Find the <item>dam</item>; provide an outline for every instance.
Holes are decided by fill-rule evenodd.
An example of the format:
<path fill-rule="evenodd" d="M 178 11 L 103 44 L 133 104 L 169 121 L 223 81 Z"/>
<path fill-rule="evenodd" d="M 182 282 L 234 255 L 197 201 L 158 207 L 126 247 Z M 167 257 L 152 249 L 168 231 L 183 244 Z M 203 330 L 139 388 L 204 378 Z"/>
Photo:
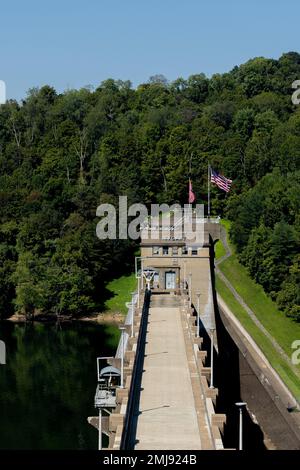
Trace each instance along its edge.
<path fill-rule="evenodd" d="M 214 242 L 220 238 L 220 225 L 218 217 L 199 221 L 193 220 L 194 228 L 203 230 L 202 244 L 194 244 L 176 236 L 173 221 L 170 230 L 161 223 L 151 228 L 151 223 L 144 227 L 141 239 L 141 255 L 136 260 L 137 290 L 133 296 L 124 325 L 118 350 L 115 357 L 106 359 L 109 365 L 121 371 L 121 384 L 114 388 L 114 407 L 108 407 L 104 402 L 100 416 L 90 417 L 89 422 L 99 430 L 99 420 L 101 433 L 107 436 L 107 449 L 147 449 L 221 450 L 226 449 L 300 449 L 300 427 L 299 414 L 289 412 L 288 405 L 293 398 L 267 360 L 221 298 L 217 296 L 214 283 Z M 239 409 L 237 404 L 244 404 L 242 411 L 243 439 L 239 435 Z M 102 448 L 102 437 L 98 448 Z"/>

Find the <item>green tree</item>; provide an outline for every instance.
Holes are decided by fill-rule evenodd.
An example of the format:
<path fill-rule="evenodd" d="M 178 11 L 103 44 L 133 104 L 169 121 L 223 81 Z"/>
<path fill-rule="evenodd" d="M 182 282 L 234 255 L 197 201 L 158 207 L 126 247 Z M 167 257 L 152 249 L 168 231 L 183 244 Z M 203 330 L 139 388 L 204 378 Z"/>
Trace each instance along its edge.
<path fill-rule="evenodd" d="M 20 253 L 15 272 L 12 274 L 12 278 L 16 286 L 16 292 L 15 305 L 18 312 L 24 313 L 26 319 L 30 320 L 34 318 L 35 311 L 41 307 L 42 297 L 42 293 L 39 285 L 39 281 L 42 269 L 42 263 L 29 252 L 25 252 L 21 254 Z"/>

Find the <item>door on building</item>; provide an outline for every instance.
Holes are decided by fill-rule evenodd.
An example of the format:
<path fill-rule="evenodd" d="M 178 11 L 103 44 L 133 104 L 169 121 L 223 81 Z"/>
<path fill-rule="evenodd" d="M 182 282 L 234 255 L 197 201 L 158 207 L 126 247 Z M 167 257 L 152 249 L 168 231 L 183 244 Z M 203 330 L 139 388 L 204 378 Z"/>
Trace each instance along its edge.
<path fill-rule="evenodd" d="M 170 272 L 172 271 L 165 273 L 165 281 L 166 289 L 175 289 L 175 272 Z"/>
<path fill-rule="evenodd" d="M 153 287 L 155 288 L 159 288 L 159 273 L 155 273 L 153 279 Z"/>

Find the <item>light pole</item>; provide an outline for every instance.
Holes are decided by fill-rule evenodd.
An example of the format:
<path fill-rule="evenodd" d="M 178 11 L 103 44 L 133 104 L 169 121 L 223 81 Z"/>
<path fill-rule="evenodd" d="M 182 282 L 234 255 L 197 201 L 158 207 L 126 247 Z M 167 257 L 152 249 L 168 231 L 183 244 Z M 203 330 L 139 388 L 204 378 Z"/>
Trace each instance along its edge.
<path fill-rule="evenodd" d="M 200 294 L 201 296 L 200 291 L 198 291 L 196 292 L 197 300 L 197 336 L 198 339 L 200 335 L 199 331 L 200 329 Z"/>
<path fill-rule="evenodd" d="M 131 314 L 132 312 L 131 325 L 131 337 L 135 336 L 134 335 L 134 313 L 135 311 L 134 304 L 135 306 L 134 301 L 134 297 L 136 293 L 137 292 L 133 292 L 131 293 L 132 297 L 131 306 L 132 311 Z"/>
<path fill-rule="evenodd" d="M 124 332 L 126 328 L 122 326 L 120 326 L 119 329 L 121 332 L 121 381 L 120 388 L 124 388 Z"/>
<path fill-rule="evenodd" d="M 192 301 L 192 274 L 190 271 L 189 276 L 189 287 L 188 285 L 189 289 L 189 306 L 191 309 Z"/>
<path fill-rule="evenodd" d="M 183 287 L 185 291 L 186 285 L 186 260 L 183 261 L 184 265 L 184 272 L 183 270 L 184 283 Z"/>
<path fill-rule="evenodd" d="M 141 258 L 141 269 L 140 284 L 140 290 L 143 291 L 144 285 L 144 273 L 143 262 L 144 258 Z"/>
<path fill-rule="evenodd" d="M 235 404 L 239 409 L 239 450 L 243 450 L 243 408 L 248 404 L 245 402 L 236 402 Z"/>
<path fill-rule="evenodd" d="M 144 271 L 143 270 L 143 275 L 146 281 L 146 285 L 147 291 L 151 292 L 151 282 L 154 276 L 155 272 L 152 268 L 149 268 Z"/>
<path fill-rule="evenodd" d="M 213 381 L 213 371 L 214 363 L 213 365 L 214 349 L 214 334 L 215 328 L 211 327 L 213 328 L 210 328 L 211 336 L 211 356 L 210 360 L 211 364 L 210 363 L 211 372 L 210 389 L 214 388 Z"/>
<path fill-rule="evenodd" d="M 139 310 L 140 304 L 140 277 L 138 277 L 138 287 L 137 302 L 137 307 Z"/>
<path fill-rule="evenodd" d="M 98 450 L 102 450 L 102 410 L 100 406 L 99 409 L 99 414 L 98 431 Z"/>
<path fill-rule="evenodd" d="M 136 256 L 135 259 L 135 276 L 137 280 L 138 278 L 138 295 L 140 292 L 140 290 L 144 290 L 143 289 L 143 260 L 146 259 L 140 256 Z M 139 271 L 138 266 L 140 260 L 141 269 Z M 140 278 L 142 281 L 142 282 L 139 282 Z M 139 303 L 139 297 L 138 299 L 138 305 Z"/>

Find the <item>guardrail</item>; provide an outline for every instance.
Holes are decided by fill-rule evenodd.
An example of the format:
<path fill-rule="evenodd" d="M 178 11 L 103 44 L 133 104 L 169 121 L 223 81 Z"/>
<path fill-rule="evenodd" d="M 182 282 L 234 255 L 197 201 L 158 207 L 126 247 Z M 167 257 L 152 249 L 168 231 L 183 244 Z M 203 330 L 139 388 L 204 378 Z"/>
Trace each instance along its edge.
<path fill-rule="evenodd" d="M 128 311 L 124 324 L 127 330 L 123 332 L 124 338 L 124 343 L 123 347 L 124 355 L 124 388 L 117 388 L 116 393 L 116 399 L 117 405 L 113 412 L 109 415 L 107 427 L 107 433 L 109 437 L 109 449 L 115 450 L 126 449 L 130 448 L 130 443 L 132 423 L 133 413 L 137 390 L 136 384 L 137 384 L 140 365 L 142 364 L 145 344 L 144 336 L 145 336 L 150 298 L 150 292 L 146 291 L 139 310 L 137 307 L 137 294 L 130 305 Z M 119 367 L 122 353 L 122 343 L 120 340 L 115 357 L 108 361 L 112 366 Z M 133 332 L 133 336 L 129 334 L 129 331 Z"/>
<path fill-rule="evenodd" d="M 132 328 L 132 321 L 134 321 L 134 335 L 130 336 L 127 331 L 127 336 L 126 347 L 124 356 L 125 362 L 124 373 L 125 383 L 124 388 L 118 388 L 116 392 L 116 398 L 117 406 L 109 416 L 105 425 L 109 439 L 109 449 L 116 450 L 131 450 L 134 446 L 133 438 L 134 440 L 136 429 L 136 410 L 138 403 L 145 351 L 148 316 L 151 293 L 146 291 L 142 303 L 141 308 L 137 309 L 137 305 L 133 303 L 129 308 L 128 314 L 124 323 L 128 328 Z M 191 344 L 192 354 L 195 358 L 197 375 L 199 376 L 199 383 L 195 390 L 196 395 L 201 394 L 204 400 L 204 404 L 208 423 L 212 448 L 217 449 L 223 449 L 221 431 L 226 420 L 226 415 L 215 414 L 214 401 L 218 392 L 217 389 L 210 389 L 208 383 L 208 378 L 210 374 L 210 367 L 204 367 L 206 352 L 201 350 L 202 339 L 195 337 L 195 318 L 193 315 L 193 309 L 188 307 L 188 297 L 185 290 L 181 292 L 182 304 L 181 309 L 183 317 L 185 318 L 188 326 L 188 336 L 187 341 Z M 111 365 L 117 366 L 120 359 L 121 350 L 119 345 L 115 358 L 111 359 Z"/>
<path fill-rule="evenodd" d="M 125 318 L 124 325 L 128 330 L 130 326 L 131 327 L 132 323 L 134 320 L 134 313 L 135 307 L 137 304 L 137 298 L 138 294 L 136 292 L 133 297 L 129 307 L 128 308 L 127 316 Z M 124 339 L 124 345 L 122 346 L 122 341 L 121 338 L 120 338 L 116 352 L 115 357 L 117 358 L 121 358 L 122 352 L 122 347 L 123 347 L 124 351 L 126 351 L 129 338 L 130 337 L 128 331 L 126 331 L 122 334 L 124 335 L 123 341 Z"/>
<path fill-rule="evenodd" d="M 211 368 L 206 366 L 205 365 L 207 355 L 207 351 L 201 349 L 203 340 L 201 337 L 196 337 L 196 318 L 193 314 L 195 310 L 187 305 L 189 305 L 189 298 L 187 294 L 183 294 L 181 311 L 187 325 L 188 335 L 187 342 L 192 343 L 192 349 L 195 362 L 195 368 L 194 373 L 198 374 L 199 381 L 198 385 L 194 387 L 195 394 L 201 394 L 203 400 L 211 443 L 214 450 L 220 450 L 224 449 L 222 438 L 222 432 L 224 425 L 226 422 L 226 415 L 217 413 L 215 411 L 215 401 L 218 394 L 218 388 L 210 388 L 208 380 L 211 376 Z"/>
<path fill-rule="evenodd" d="M 132 373 L 128 400 L 125 419 L 120 447 L 120 450 L 129 450 L 132 446 L 133 431 L 134 423 L 133 424 L 135 406 L 137 405 L 138 395 L 140 392 L 139 387 L 141 379 L 141 373 L 144 359 L 145 341 L 149 308 L 151 292 L 146 290 L 145 294 L 140 323 L 139 331 L 136 348 L 136 352 L 133 370 Z"/>

